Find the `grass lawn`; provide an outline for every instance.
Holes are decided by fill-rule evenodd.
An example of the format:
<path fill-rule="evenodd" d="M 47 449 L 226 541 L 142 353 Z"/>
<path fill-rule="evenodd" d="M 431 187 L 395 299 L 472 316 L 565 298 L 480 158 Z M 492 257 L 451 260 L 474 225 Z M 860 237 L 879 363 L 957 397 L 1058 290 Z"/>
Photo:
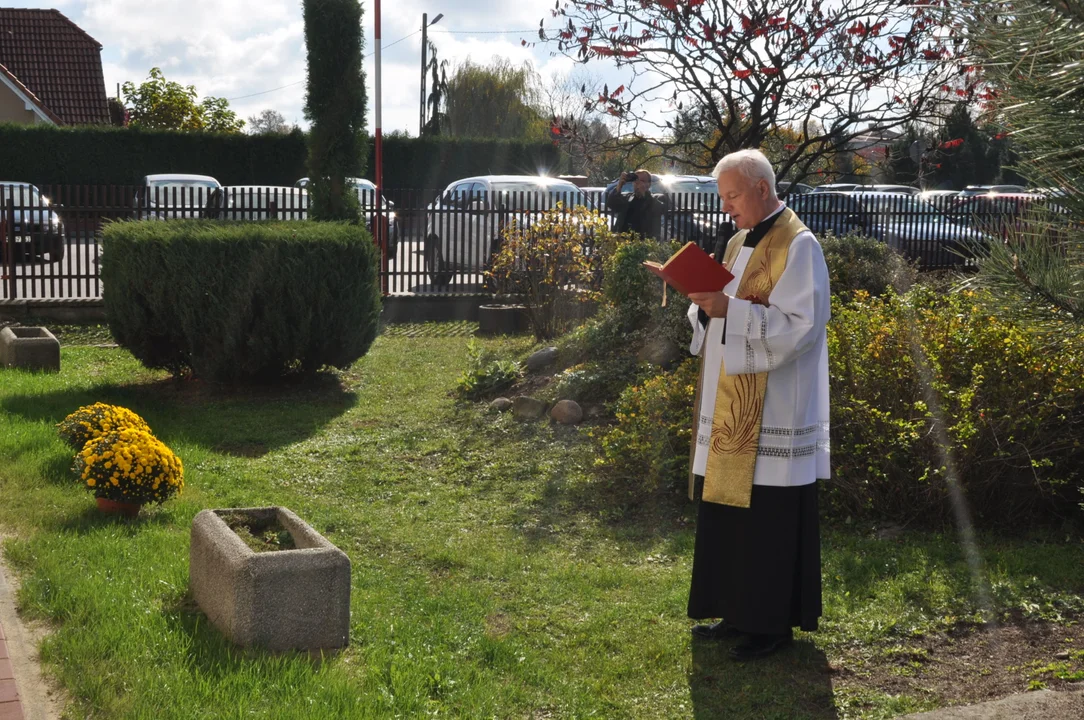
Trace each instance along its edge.
<path fill-rule="evenodd" d="M 971 573 L 954 535 L 828 525 L 823 533 L 825 612 L 820 633 L 800 636 L 794 649 L 757 664 L 739 665 L 726 660 L 727 645 L 692 643 L 685 613 L 694 531 L 694 508 L 676 491 L 645 492 L 599 473 L 586 431 L 487 415 L 449 396 L 465 363 L 468 338 L 455 326 L 446 332 L 440 326 L 386 333 L 354 368 L 307 385 L 228 391 L 145 371 L 122 349 L 67 345 L 60 376 L 0 370 L 0 529 L 9 536 L 3 554 L 21 580 L 20 610 L 53 627 L 41 653 L 48 669 L 70 695 L 70 718 L 585 718 L 879 718 L 1084 678 L 1084 635 L 1074 621 L 1084 610 L 1084 543 L 1074 537 L 980 538 L 997 628 L 973 629 L 983 617 Z M 350 555 L 353 566 L 351 644 L 345 652 L 323 659 L 237 650 L 225 642 L 186 596 L 190 521 L 202 508 L 287 505 Z M 139 412 L 184 461 L 187 485 L 183 495 L 130 521 L 103 516 L 70 477 L 71 452 L 56 436 L 54 424 L 79 406 L 97 401 L 121 404 Z"/>

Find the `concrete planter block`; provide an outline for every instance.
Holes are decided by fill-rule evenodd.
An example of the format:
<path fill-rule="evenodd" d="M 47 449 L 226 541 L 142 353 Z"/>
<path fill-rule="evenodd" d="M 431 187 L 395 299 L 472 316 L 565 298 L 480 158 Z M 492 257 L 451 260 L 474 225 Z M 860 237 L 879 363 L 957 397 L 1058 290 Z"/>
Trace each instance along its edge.
<path fill-rule="evenodd" d="M 22 369 L 58 372 L 60 368 L 60 346 L 58 340 L 45 327 L 20 327 L 6 327 L 0 330 L 0 365 Z"/>
<path fill-rule="evenodd" d="M 274 651 L 332 649 L 345 647 L 349 640 L 351 573 L 349 557 L 285 507 L 235 509 L 203 510 L 194 519 L 191 534 L 190 557 L 190 587 L 192 596 L 211 622 L 231 641 L 243 647 L 259 647 Z M 297 549 L 257 553 L 248 547 L 229 527 L 221 516 L 228 514 L 244 515 L 255 525 L 271 524 L 275 519 L 290 533 Z"/>

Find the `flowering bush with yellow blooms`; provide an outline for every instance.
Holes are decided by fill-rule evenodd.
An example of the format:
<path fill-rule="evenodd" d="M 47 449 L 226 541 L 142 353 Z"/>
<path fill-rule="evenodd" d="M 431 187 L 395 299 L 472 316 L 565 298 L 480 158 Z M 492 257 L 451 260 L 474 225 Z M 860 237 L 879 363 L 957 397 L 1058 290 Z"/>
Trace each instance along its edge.
<path fill-rule="evenodd" d="M 164 444 L 148 432 L 133 428 L 124 428 L 90 439 L 76 457 L 75 471 L 80 479 L 96 496 L 116 501 L 139 504 L 163 502 L 181 491 L 184 486 L 182 461 Z"/>
<path fill-rule="evenodd" d="M 60 437 L 76 450 L 81 450 L 88 441 L 107 433 L 127 428 L 137 429 L 149 434 L 152 431 L 144 419 L 134 412 L 126 408 L 98 402 L 92 405 L 81 407 L 69 415 L 57 426 Z"/>

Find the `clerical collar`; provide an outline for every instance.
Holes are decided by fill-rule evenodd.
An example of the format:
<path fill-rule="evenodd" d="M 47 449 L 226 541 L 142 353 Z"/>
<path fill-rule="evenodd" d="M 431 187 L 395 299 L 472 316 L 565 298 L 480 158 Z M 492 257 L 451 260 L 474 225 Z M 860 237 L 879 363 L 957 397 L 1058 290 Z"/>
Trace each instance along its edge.
<path fill-rule="evenodd" d="M 759 242 L 767 233 L 786 207 L 782 202 L 779 207 L 752 229 L 748 233 L 743 244 L 746 247 L 755 247 Z"/>

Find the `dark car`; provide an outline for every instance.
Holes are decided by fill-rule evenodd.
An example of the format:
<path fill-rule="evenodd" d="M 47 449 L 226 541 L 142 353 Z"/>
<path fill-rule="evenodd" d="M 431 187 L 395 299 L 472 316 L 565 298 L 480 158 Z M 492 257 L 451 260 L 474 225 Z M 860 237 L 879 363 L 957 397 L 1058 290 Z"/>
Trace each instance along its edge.
<path fill-rule="evenodd" d="M 930 203 L 916 196 L 899 193 L 874 193 L 870 192 L 838 193 L 825 192 L 808 194 L 789 199 L 789 206 L 815 234 L 830 232 L 838 236 L 856 232 L 881 241 L 910 258 L 920 260 L 926 267 L 944 267 L 963 264 L 974 244 L 986 242 L 986 236 L 938 210 Z"/>
<path fill-rule="evenodd" d="M 20 261 L 35 260 L 48 258 L 48 262 L 58 262 L 64 258 L 66 249 L 66 232 L 60 217 L 52 210 L 50 201 L 32 183 L 0 181 L 0 209 L 4 210 L 0 215 L 0 222 L 7 223 L 9 202 L 13 201 L 14 226 L 6 229 L 2 238 L 5 254 L 8 240 L 13 236 L 15 242 L 13 259 Z"/>
<path fill-rule="evenodd" d="M 1066 210 L 1052 198 L 1038 193 L 993 193 L 959 198 L 950 208 L 949 214 L 955 220 L 985 234 L 1008 241 L 1019 234 L 1027 234 L 1037 229 L 1044 222 L 1066 214 Z"/>

